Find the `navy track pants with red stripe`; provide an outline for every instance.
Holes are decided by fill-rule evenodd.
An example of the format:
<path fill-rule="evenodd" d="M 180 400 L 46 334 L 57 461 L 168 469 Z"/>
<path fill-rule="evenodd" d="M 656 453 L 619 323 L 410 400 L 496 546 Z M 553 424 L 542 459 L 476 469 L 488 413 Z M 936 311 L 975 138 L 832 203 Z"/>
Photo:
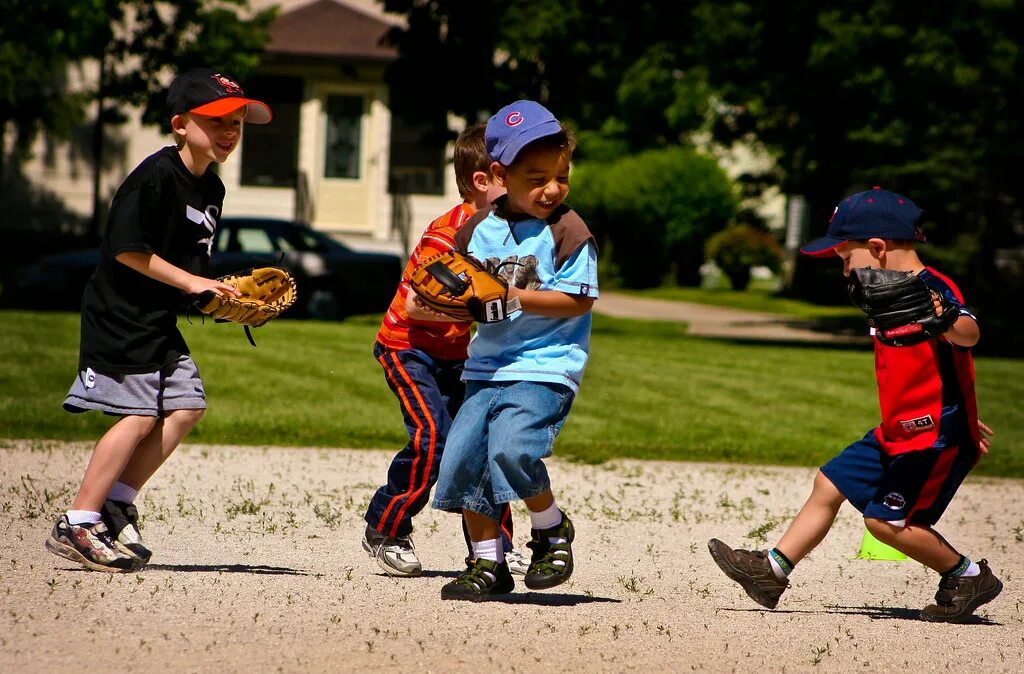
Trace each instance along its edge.
<path fill-rule="evenodd" d="M 374 349 L 374 355 L 383 368 L 388 385 L 399 401 L 410 442 L 394 456 L 389 468 L 387 484 L 378 488 L 370 502 L 364 519 L 369 525 L 386 536 L 406 536 L 413 531 L 412 519 L 429 503 L 430 491 L 436 481 L 444 445 L 453 419 L 464 398 L 465 384 L 461 380 L 463 362 L 438 360 L 417 349 L 395 350 L 386 349 L 378 343 Z M 510 507 L 506 504 L 500 520 L 504 548 L 510 551 L 513 531 Z"/>

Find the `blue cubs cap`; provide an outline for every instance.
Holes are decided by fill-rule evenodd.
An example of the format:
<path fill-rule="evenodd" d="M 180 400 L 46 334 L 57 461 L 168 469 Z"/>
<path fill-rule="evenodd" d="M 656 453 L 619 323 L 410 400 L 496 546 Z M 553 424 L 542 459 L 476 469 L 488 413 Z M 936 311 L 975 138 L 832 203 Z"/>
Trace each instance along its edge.
<path fill-rule="evenodd" d="M 924 241 L 925 237 L 917 225 L 923 211 L 908 198 L 876 186 L 872 189 L 849 196 L 837 206 L 831 218 L 826 236 L 816 240 L 801 248 L 802 253 L 813 256 L 824 256 L 830 254 L 839 246 L 850 240 L 882 239 Z"/>
<path fill-rule="evenodd" d="M 561 125 L 551 112 L 538 103 L 527 100 L 519 100 L 502 108 L 488 120 L 485 133 L 485 143 L 487 151 L 492 159 L 506 165 L 512 164 L 519 153 L 526 145 L 541 138 L 557 134 L 562 131 Z"/>

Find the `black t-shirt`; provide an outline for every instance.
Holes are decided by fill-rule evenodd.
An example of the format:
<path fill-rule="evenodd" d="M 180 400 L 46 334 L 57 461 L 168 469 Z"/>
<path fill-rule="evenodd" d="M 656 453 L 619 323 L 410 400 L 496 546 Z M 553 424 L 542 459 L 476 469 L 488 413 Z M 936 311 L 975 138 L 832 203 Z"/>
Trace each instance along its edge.
<path fill-rule="evenodd" d="M 99 265 L 86 286 L 82 304 L 80 353 L 80 369 L 90 367 L 98 371 L 125 374 L 155 372 L 190 351 L 176 326 L 177 314 L 186 304 L 187 297 L 176 288 L 141 274 L 115 259 L 118 254 L 129 252 L 152 253 L 193 274 L 206 275 L 213 237 L 222 206 L 225 189 L 219 177 L 209 169 L 200 177 L 192 176 L 173 146 L 163 148 L 140 163 L 121 184 L 113 199 L 103 240 Z"/>

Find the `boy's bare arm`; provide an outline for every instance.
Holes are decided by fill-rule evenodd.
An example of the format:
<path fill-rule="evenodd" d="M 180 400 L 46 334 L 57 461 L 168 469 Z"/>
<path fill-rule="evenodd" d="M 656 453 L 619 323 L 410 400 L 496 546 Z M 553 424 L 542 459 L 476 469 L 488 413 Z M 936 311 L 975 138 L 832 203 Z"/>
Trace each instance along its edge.
<path fill-rule="evenodd" d="M 115 259 L 119 262 L 146 276 L 174 287 L 188 294 L 197 294 L 210 290 L 222 294 L 240 296 L 239 292 L 232 286 L 223 282 L 194 275 L 172 264 L 155 254 L 136 252 L 127 252 L 116 255 Z"/>
<path fill-rule="evenodd" d="M 594 302 L 594 298 L 580 295 L 572 295 L 556 290 L 527 290 L 509 286 L 508 299 L 518 298 L 523 310 L 531 313 L 554 318 L 565 318 L 583 315 L 590 311 Z"/>
<path fill-rule="evenodd" d="M 945 334 L 948 341 L 959 346 L 966 347 L 972 347 L 977 344 L 980 338 L 980 330 L 976 321 L 972 318 L 968 316 L 960 316 Z"/>

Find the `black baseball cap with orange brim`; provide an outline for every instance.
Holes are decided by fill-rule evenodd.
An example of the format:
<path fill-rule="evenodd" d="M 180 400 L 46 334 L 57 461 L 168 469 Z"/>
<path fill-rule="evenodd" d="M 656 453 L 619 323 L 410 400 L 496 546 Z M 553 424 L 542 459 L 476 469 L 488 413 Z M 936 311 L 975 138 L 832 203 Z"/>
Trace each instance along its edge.
<path fill-rule="evenodd" d="M 832 254 L 836 248 L 851 240 L 865 240 L 873 238 L 909 241 L 925 241 L 925 237 L 917 225 L 923 211 L 908 198 L 877 186 L 872 189 L 849 196 L 837 206 L 830 221 L 826 236 L 811 242 L 800 249 L 803 254 L 820 257 Z"/>
<path fill-rule="evenodd" d="M 216 117 L 227 115 L 242 107 L 246 108 L 245 123 L 264 124 L 271 121 L 272 113 L 269 107 L 263 102 L 246 97 L 241 87 L 233 78 L 208 68 L 196 68 L 180 74 L 172 81 L 168 93 L 168 106 L 172 117 L 189 112 L 203 116 Z"/>

